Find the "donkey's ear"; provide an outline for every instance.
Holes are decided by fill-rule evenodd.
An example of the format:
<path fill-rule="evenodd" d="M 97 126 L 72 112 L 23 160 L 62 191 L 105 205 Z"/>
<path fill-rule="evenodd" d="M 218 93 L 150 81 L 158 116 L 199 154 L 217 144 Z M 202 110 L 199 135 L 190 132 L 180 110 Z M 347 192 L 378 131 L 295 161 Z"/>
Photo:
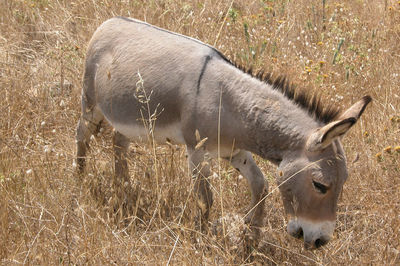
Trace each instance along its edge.
<path fill-rule="evenodd" d="M 364 96 L 362 99 L 354 104 L 342 114 L 340 115 L 339 119 L 330 123 L 319 129 L 310 135 L 307 141 L 306 145 L 307 151 L 316 151 L 321 150 L 325 148 L 331 144 L 333 140 L 344 135 L 357 121 L 365 109 L 368 104 L 371 100 L 371 96 Z"/>
<path fill-rule="evenodd" d="M 369 96 L 364 96 L 363 98 L 354 104 L 349 108 L 342 114 L 340 116 L 338 120 L 346 119 L 347 118 L 352 117 L 358 120 L 364 111 L 367 105 L 371 102 L 372 98 Z"/>
<path fill-rule="evenodd" d="M 333 142 L 333 140 L 344 135 L 357 121 L 353 116 L 349 118 L 332 122 L 319 129 L 310 135 L 306 143 L 306 147 L 308 151 L 316 151 L 323 150 Z"/>

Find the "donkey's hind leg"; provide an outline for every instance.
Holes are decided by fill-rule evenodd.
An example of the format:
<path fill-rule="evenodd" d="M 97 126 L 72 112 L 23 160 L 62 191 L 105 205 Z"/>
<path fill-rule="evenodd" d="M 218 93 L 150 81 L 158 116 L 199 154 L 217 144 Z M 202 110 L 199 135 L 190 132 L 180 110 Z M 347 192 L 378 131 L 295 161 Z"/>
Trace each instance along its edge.
<path fill-rule="evenodd" d="M 129 148 L 130 140 L 119 132 L 114 131 L 113 138 L 114 160 L 114 168 L 113 185 L 114 196 L 115 201 L 113 203 L 114 212 L 118 215 L 116 217 L 118 221 L 129 216 L 133 215 L 137 198 L 133 189 L 131 185 L 128 166 L 127 157 L 127 152 Z"/>
<path fill-rule="evenodd" d="M 115 173 L 115 178 L 117 178 L 123 180 L 124 182 L 129 181 L 129 174 L 127 161 L 126 157 L 130 142 L 129 139 L 120 133 L 116 131 L 114 131 L 113 138 L 114 159 Z"/>
<path fill-rule="evenodd" d="M 76 133 L 77 152 L 76 157 L 78 174 L 82 174 L 85 167 L 86 155 L 87 150 L 89 146 L 91 136 L 97 134 L 101 126 L 101 122 L 103 121 L 103 115 L 97 109 L 93 108 L 90 110 L 86 110 L 83 105 L 82 114 L 78 122 Z"/>
<path fill-rule="evenodd" d="M 200 219 L 201 219 L 200 224 L 201 228 L 200 229 L 204 231 L 207 230 L 207 225 L 210 211 L 213 201 L 213 197 L 212 193 L 208 179 L 211 175 L 209 164 L 205 160 L 205 152 L 202 150 L 196 150 L 188 147 L 189 165 L 190 169 L 195 180 L 194 190 L 198 197 L 198 201 L 197 202 L 201 212 Z"/>

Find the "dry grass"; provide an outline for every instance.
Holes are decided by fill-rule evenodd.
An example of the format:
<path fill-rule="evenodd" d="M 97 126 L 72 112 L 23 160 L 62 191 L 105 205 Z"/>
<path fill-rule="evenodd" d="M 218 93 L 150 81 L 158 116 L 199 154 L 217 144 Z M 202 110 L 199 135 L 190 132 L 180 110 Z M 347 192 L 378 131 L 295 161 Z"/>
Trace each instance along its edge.
<path fill-rule="evenodd" d="M 0 5 L 0 217 L 0 257 L 2 264 L 148 264 L 215 264 L 219 263 L 314 264 L 400 264 L 400 137 L 400 2 L 388 0 L 326 1 L 325 10 L 321 1 L 244 1 L 177 1 L 117 1 L 1 0 Z M 322 90 L 328 101 L 347 106 L 363 95 L 370 94 L 375 100 L 344 141 L 349 161 L 350 178 L 345 185 L 339 207 L 338 224 L 334 239 L 324 248 L 314 251 L 303 250 L 302 243 L 285 233 L 285 219 L 278 192 L 272 193 L 268 199 L 266 223 L 260 248 L 254 249 L 251 258 L 241 257 L 237 212 L 248 204 L 250 196 L 244 180 L 229 167 L 222 167 L 221 177 L 213 180 L 216 202 L 210 217 L 216 221 L 224 210 L 229 235 L 225 238 L 211 234 L 202 236 L 194 231 L 195 224 L 192 182 L 188 173 L 184 147 L 174 146 L 155 147 L 155 155 L 151 148 L 131 145 L 131 183 L 136 199 L 134 216 L 120 217 L 111 210 L 120 203 L 112 186 L 112 155 L 109 129 L 93 142 L 85 180 L 81 182 L 76 179 L 72 165 L 75 151 L 75 127 L 79 114 L 81 80 L 85 50 L 91 35 L 100 23 L 115 15 L 131 16 L 199 39 L 215 46 L 234 60 L 278 73 L 285 72 L 296 83 L 311 90 Z M 270 184 L 270 190 L 276 187 L 272 177 L 273 169 L 267 162 L 257 159 Z M 224 17 L 233 2 L 224 25 Z"/>

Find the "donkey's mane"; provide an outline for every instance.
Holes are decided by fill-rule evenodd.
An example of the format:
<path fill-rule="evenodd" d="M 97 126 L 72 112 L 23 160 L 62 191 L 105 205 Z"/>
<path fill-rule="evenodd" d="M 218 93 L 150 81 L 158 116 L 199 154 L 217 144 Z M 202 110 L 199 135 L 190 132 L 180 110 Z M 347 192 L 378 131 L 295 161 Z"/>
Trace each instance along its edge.
<path fill-rule="evenodd" d="M 331 104 L 328 105 L 323 103 L 321 100 L 321 95 L 317 93 L 312 94 L 308 91 L 302 90 L 297 89 L 286 77 L 282 75 L 275 77 L 273 77 L 272 73 L 261 70 L 255 73 L 254 73 L 252 68 L 247 68 L 230 60 L 225 56 L 221 52 L 220 54 L 224 60 L 244 72 L 259 80 L 268 84 L 275 90 L 279 91 L 286 97 L 293 102 L 298 105 L 309 113 L 313 117 L 319 121 L 325 124 L 331 122 L 337 118 L 341 111 L 339 108 Z"/>
<path fill-rule="evenodd" d="M 339 108 L 331 104 L 327 104 L 321 101 L 321 95 L 317 93 L 311 93 L 305 90 L 297 89 L 295 85 L 289 81 L 286 77 L 281 75 L 273 78 L 272 74 L 268 72 L 266 73 L 262 70 L 254 74 L 253 74 L 251 69 L 246 72 L 252 76 L 272 86 L 273 89 L 279 91 L 286 97 L 302 108 L 306 110 L 310 115 L 321 122 L 325 124 L 331 122 L 337 118 L 340 112 Z"/>
<path fill-rule="evenodd" d="M 321 101 L 321 95 L 317 93 L 312 94 L 304 90 L 295 89 L 297 88 L 293 84 L 289 82 L 285 76 L 279 76 L 272 80 L 272 75 L 269 73 L 265 75 L 265 78 L 261 79 L 271 85 L 273 89 L 279 90 L 282 94 L 307 111 L 312 116 L 321 122 L 325 124 L 329 123 L 336 119 L 341 112 L 339 108 L 331 104 L 327 104 Z M 258 72 L 257 76 L 260 77 Z"/>

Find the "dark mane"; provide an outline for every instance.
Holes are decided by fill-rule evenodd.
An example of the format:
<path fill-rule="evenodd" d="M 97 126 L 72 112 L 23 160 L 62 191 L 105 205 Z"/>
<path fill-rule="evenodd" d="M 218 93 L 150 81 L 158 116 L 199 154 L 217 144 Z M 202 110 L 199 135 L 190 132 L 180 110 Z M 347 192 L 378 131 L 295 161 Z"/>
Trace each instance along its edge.
<path fill-rule="evenodd" d="M 300 90 L 295 87 L 285 76 L 280 76 L 273 78 L 271 73 L 265 73 L 264 71 L 260 71 L 256 73 L 253 72 L 252 68 L 246 68 L 242 66 L 231 61 L 221 53 L 219 53 L 223 58 L 225 60 L 232 65 L 253 77 L 258 79 L 272 86 L 272 88 L 281 92 L 282 94 L 305 110 L 313 117 L 319 121 L 326 124 L 336 119 L 341 111 L 339 108 L 330 104 L 327 105 L 321 102 L 321 97 L 318 93 L 312 94 L 304 90 Z"/>
<path fill-rule="evenodd" d="M 288 98 L 301 107 L 307 111 L 312 116 L 316 119 L 325 124 L 331 122 L 337 118 L 340 112 L 339 108 L 331 104 L 325 104 L 321 101 L 321 97 L 318 93 L 312 94 L 304 90 L 299 90 L 292 84 L 283 76 L 280 76 L 274 79 L 273 80 L 271 74 L 268 73 L 262 80 L 266 82 L 271 85 L 274 89 L 278 90 Z M 256 77 L 263 77 L 258 73 Z"/>

